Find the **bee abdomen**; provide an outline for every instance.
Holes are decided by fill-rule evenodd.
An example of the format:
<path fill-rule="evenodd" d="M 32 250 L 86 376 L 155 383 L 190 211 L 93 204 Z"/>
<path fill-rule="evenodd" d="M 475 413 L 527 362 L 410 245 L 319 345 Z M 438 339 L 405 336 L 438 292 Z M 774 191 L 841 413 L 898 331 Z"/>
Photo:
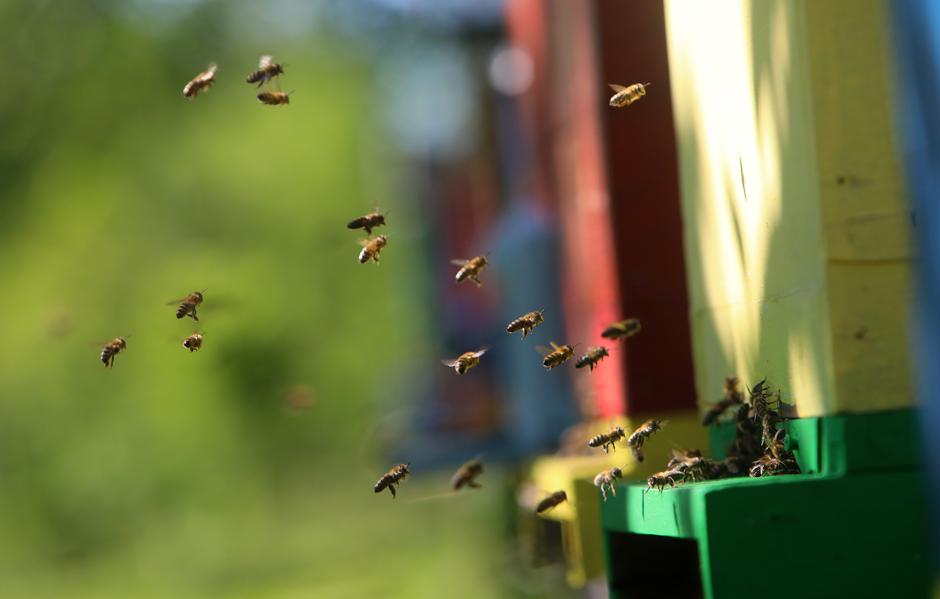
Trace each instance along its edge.
<path fill-rule="evenodd" d="M 596 447 L 600 446 L 605 443 L 606 439 L 605 435 L 597 435 L 589 440 L 588 445 L 591 447 Z"/>

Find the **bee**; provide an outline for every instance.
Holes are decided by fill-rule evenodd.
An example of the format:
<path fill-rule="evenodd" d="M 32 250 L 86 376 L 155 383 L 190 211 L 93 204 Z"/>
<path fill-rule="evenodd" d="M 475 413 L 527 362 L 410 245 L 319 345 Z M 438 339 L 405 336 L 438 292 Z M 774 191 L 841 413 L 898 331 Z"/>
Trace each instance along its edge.
<path fill-rule="evenodd" d="M 208 66 L 207 70 L 199 74 L 185 85 L 182 93 L 184 97 L 191 99 L 195 99 L 200 92 L 207 91 L 215 83 L 215 75 L 217 71 L 217 65 L 213 63 Z"/>
<path fill-rule="evenodd" d="M 179 304 L 176 314 L 177 319 L 181 319 L 187 316 L 193 317 L 194 321 L 198 322 L 197 308 L 204 300 L 203 292 L 196 291 L 190 294 L 184 298 L 171 301 L 167 305 Z"/>
<path fill-rule="evenodd" d="M 375 263 L 379 263 L 379 255 L 382 250 L 387 244 L 387 237 L 384 235 L 379 235 L 371 239 L 362 239 L 359 242 L 362 247 L 358 259 L 361 264 L 367 263 L 370 259 Z"/>
<path fill-rule="evenodd" d="M 713 405 L 705 414 L 703 418 L 703 425 L 708 426 L 716 422 L 724 413 L 727 409 L 733 405 L 741 405 L 744 401 L 744 397 L 739 388 L 739 379 L 734 375 L 726 377 L 723 387 L 724 396 L 723 399 Z"/>
<path fill-rule="evenodd" d="M 729 457 L 738 458 L 747 461 L 752 461 L 761 454 L 760 450 L 759 431 L 755 423 L 749 416 L 749 406 L 746 404 L 741 404 L 735 417 L 736 432 L 735 437 L 728 451 Z"/>
<path fill-rule="evenodd" d="M 615 450 L 615 443 L 625 438 L 625 432 L 623 428 L 619 426 L 616 426 L 607 433 L 599 434 L 591 438 L 588 442 L 589 447 L 601 447 L 607 454 L 610 447 Z"/>
<path fill-rule="evenodd" d="M 521 330 L 524 338 L 536 327 L 544 321 L 543 315 L 541 310 L 530 312 L 514 320 L 508 324 L 506 329 L 507 333 L 512 333 Z"/>
<path fill-rule="evenodd" d="M 118 337 L 104 345 L 100 354 L 100 359 L 106 367 L 113 367 L 115 356 L 126 348 L 127 344 L 125 337 Z"/>
<path fill-rule="evenodd" d="M 783 439 L 785 431 L 781 429 L 776 432 L 772 438 L 765 454 L 752 463 L 748 473 L 750 477 L 772 476 L 777 474 L 800 473 L 799 467 L 792 452 L 786 451 Z"/>
<path fill-rule="evenodd" d="M 547 351 L 543 360 L 543 366 L 547 369 L 551 370 L 567 361 L 573 354 L 573 346 L 567 345 L 558 346 L 554 341 L 550 341 L 551 349 L 543 348 L 543 352 Z"/>
<path fill-rule="evenodd" d="M 185 338 L 182 342 L 182 346 L 187 349 L 191 352 L 198 350 L 202 347 L 203 341 L 203 335 L 197 332 Z"/>
<path fill-rule="evenodd" d="M 593 481 L 594 485 L 600 488 L 604 502 L 606 502 L 608 489 L 615 497 L 616 494 L 614 486 L 614 481 L 622 477 L 622 472 L 620 468 L 615 467 L 602 472 L 596 475 Z"/>
<path fill-rule="evenodd" d="M 702 458 L 703 456 L 701 451 L 697 449 L 691 450 L 673 450 L 672 452 L 673 456 L 667 464 L 667 470 L 671 470 L 679 466 L 684 463 L 688 462 L 694 458 Z"/>
<path fill-rule="evenodd" d="M 260 58 L 259 63 L 259 68 L 248 75 L 245 81 L 249 84 L 258 83 L 258 87 L 284 73 L 282 65 L 273 61 L 273 57 L 269 55 L 265 55 Z"/>
<path fill-rule="evenodd" d="M 647 491 L 651 490 L 655 488 L 662 492 L 667 484 L 672 488 L 675 488 L 677 482 L 681 482 L 684 478 L 683 474 L 674 470 L 667 470 L 651 475 L 647 480 L 648 486 Z"/>
<path fill-rule="evenodd" d="M 468 278 L 473 281 L 479 286 L 483 286 L 479 277 L 488 264 L 486 256 L 481 255 L 468 260 L 454 259 L 451 263 L 461 267 L 458 271 L 455 277 L 457 282 L 462 282 Z"/>
<path fill-rule="evenodd" d="M 582 368 L 588 365 L 592 372 L 601 360 L 609 355 L 608 350 L 602 346 L 597 347 L 589 347 L 586 353 L 579 358 L 575 364 L 576 368 Z"/>
<path fill-rule="evenodd" d="M 753 412 L 752 416 L 754 420 L 762 423 L 765 433 L 765 437 L 764 441 L 767 441 L 766 434 L 769 430 L 775 428 L 779 406 L 779 396 L 771 393 L 766 386 L 766 379 L 762 379 L 750 391 L 749 402 Z"/>
<path fill-rule="evenodd" d="M 536 507 L 536 513 L 539 514 L 543 513 L 553 508 L 566 501 L 567 501 L 567 495 L 565 491 L 561 490 L 552 493 L 539 502 Z"/>
<path fill-rule="evenodd" d="M 367 235 L 371 235 L 372 229 L 377 227 L 386 225 L 385 215 L 376 211 L 359 217 L 351 221 L 347 225 L 347 229 L 358 229 L 362 228 L 366 231 Z"/>
<path fill-rule="evenodd" d="M 627 443 L 631 448 L 635 459 L 639 462 L 644 461 L 643 447 L 645 442 L 652 434 L 662 429 L 666 422 L 653 419 L 647 421 L 634 431 L 628 439 Z"/>
<path fill-rule="evenodd" d="M 615 84 L 607 84 L 615 93 L 610 99 L 609 106 L 620 108 L 631 104 L 646 95 L 646 89 L 652 83 L 637 83 L 626 87 Z"/>
<path fill-rule="evenodd" d="M 641 331 L 641 325 L 639 319 L 631 318 L 614 323 L 609 326 L 601 333 L 602 337 L 614 340 L 631 337 Z"/>
<path fill-rule="evenodd" d="M 449 368 L 453 368 L 458 374 L 464 374 L 471 369 L 477 366 L 480 362 L 480 357 L 488 351 L 488 346 L 475 351 L 465 352 L 453 360 L 441 360 L 441 363 Z"/>
<path fill-rule="evenodd" d="M 384 489 L 388 488 L 394 499 L 396 496 L 396 488 L 410 473 L 409 468 L 410 464 L 398 464 L 392 468 L 377 481 L 374 487 L 374 493 L 381 493 Z"/>
<path fill-rule="evenodd" d="M 483 463 L 478 459 L 473 459 L 463 464 L 456 472 L 451 479 L 451 487 L 455 492 L 466 486 L 472 488 L 481 488 L 480 484 L 476 482 L 476 478 L 483 473 Z"/>
<path fill-rule="evenodd" d="M 285 105 L 290 103 L 289 93 L 277 91 L 263 91 L 257 95 L 257 99 L 263 104 L 268 105 Z"/>

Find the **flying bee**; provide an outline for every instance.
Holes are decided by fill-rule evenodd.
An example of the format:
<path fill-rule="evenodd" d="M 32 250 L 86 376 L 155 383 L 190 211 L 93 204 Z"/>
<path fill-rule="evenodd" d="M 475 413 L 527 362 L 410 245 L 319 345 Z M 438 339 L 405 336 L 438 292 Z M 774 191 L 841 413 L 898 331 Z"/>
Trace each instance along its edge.
<path fill-rule="evenodd" d="M 453 368 L 458 374 L 464 374 L 471 369 L 477 366 L 480 362 L 480 357 L 486 353 L 489 349 L 487 346 L 476 351 L 471 351 L 463 353 L 455 359 L 451 360 L 441 360 L 441 363 L 449 368 Z"/>
<path fill-rule="evenodd" d="M 601 433 L 591 438 L 588 442 L 588 447 L 600 447 L 607 453 L 610 448 L 615 449 L 615 443 L 625 438 L 625 432 L 623 428 L 619 426 L 615 426 L 607 433 Z"/>
<path fill-rule="evenodd" d="M 732 375 L 725 378 L 723 386 L 723 391 L 724 395 L 723 399 L 713 405 L 705 414 L 703 418 L 703 425 L 708 426 L 716 422 L 725 412 L 730 406 L 743 404 L 744 400 L 743 394 L 740 390 L 738 377 Z"/>
<path fill-rule="evenodd" d="M 461 466 L 456 472 L 451 479 L 451 487 L 455 492 L 466 486 L 472 488 L 479 488 L 482 486 L 476 480 L 483 472 L 483 463 L 478 459 L 472 459 Z"/>
<path fill-rule="evenodd" d="M 611 324 L 601 333 L 602 337 L 614 340 L 631 337 L 641 331 L 641 324 L 638 318 L 630 318 Z"/>
<path fill-rule="evenodd" d="M 215 75 L 217 71 L 217 65 L 213 63 L 208 66 L 207 70 L 199 74 L 186 84 L 183 89 L 183 96 L 190 99 L 195 99 L 200 92 L 207 91 L 215 83 Z"/>
<path fill-rule="evenodd" d="M 593 481 L 594 485 L 600 488 L 604 502 L 606 502 L 608 489 L 615 497 L 616 494 L 614 486 L 614 481 L 622 477 L 622 472 L 620 468 L 615 467 L 602 472 L 596 475 Z"/>
<path fill-rule="evenodd" d="M 539 502 L 536 507 L 536 513 L 539 514 L 543 513 L 553 508 L 566 501 L 567 501 L 567 495 L 565 491 L 561 490 L 552 493 Z"/>
<path fill-rule="evenodd" d="M 479 277 L 488 264 L 486 256 L 482 255 L 467 260 L 457 259 L 451 260 L 451 263 L 461 267 L 458 271 L 455 277 L 457 282 L 462 282 L 468 278 L 473 281 L 479 286 L 483 286 Z"/>
<path fill-rule="evenodd" d="M 347 225 L 347 229 L 364 229 L 368 235 L 371 235 L 372 229 L 377 227 L 386 225 L 385 215 L 376 211 L 359 217 L 351 221 Z"/>
<path fill-rule="evenodd" d="M 541 310 L 530 312 L 514 320 L 508 324 L 506 329 L 507 333 L 512 333 L 521 330 L 524 338 L 536 327 L 544 321 L 543 315 Z"/>
<path fill-rule="evenodd" d="M 558 346 L 555 342 L 550 341 L 551 349 L 540 347 L 544 354 L 543 367 L 550 370 L 555 368 L 570 359 L 573 354 L 573 346 L 569 345 Z"/>
<path fill-rule="evenodd" d="M 610 99 L 609 106 L 620 108 L 631 104 L 646 95 L 646 89 L 652 83 L 637 83 L 626 87 L 615 84 L 607 84 L 615 93 Z"/>
<path fill-rule="evenodd" d="M 580 369 L 588 365 L 592 372 L 601 360 L 609 355 L 608 350 L 602 346 L 596 347 L 589 347 L 586 353 L 577 360 L 575 367 Z"/>
<path fill-rule="evenodd" d="M 192 352 L 199 350 L 202 346 L 204 337 L 203 338 L 203 334 L 197 332 L 185 338 L 182 342 L 182 346 Z"/>
<path fill-rule="evenodd" d="M 290 103 L 289 93 L 278 91 L 263 91 L 257 95 L 257 99 L 263 104 L 268 105 L 285 105 Z"/>
<path fill-rule="evenodd" d="M 273 57 L 269 55 L 260 57 L 258 69 L 249 74 L 245 81 L 249 84 L 258 83 L 258 87 L 284 73 L 282 65 L 273 61 Z"/>
<path fill-rule="evenodd" d="M 388 488 L 394 499 L 396 496 L 396 488 L 410 473 L 409 468 L 410 464 L 398 464 L 392 468 L 379 479 L 374 486 L 374 493 L 381 493 L 384 489 Z"/>
<path fill-rule="evenodd" d="M 631 434 L 627 441 L 628 446 L 631 447 L 634 457 L 639 462 L 644 461 L 643 447 L 647 439 L 653 434 L 664 426 L 666 422 L 652 419 L 644 423 Z"/>
<path fill-rule="evenodd" d="M 375 263 L 379 263 L 379 255 L 382 250 L 387 244 L 387 236 L 383 235 L 379 235 L 371 239 L 362 239 L 359 242 L 362 247 L 358 259 L 361 264 L 367 263 L 370 259 Z"/>
<path fill-rule="evenodd" d="M 648 486 L 647 491 L 656 488 L 662 493 L 667 484 L 672 488 L 675 488 L 677 482 L 681 482 L 685 477 L 681 473 L 673 470 L 667 470 L 651 475 L 647 480 Z"/>
<path fill-rule="evenodd" d="M 100 359 L 106 367 L 113 367 L 115 356 L 126 348 L 127 344 L 125 337 L 119 337 L 105 344 L 100 353 Z"/>
<path fill-rule="evenodd" d="M 167 305 L 179 304 L 176 314 L 177 319 L 181 319 L 187 316 L 192 317 L 198 323 L 197 308 L 204 300 L 203 292 L 196 291 L 181 299 L 170 301 Z"/>

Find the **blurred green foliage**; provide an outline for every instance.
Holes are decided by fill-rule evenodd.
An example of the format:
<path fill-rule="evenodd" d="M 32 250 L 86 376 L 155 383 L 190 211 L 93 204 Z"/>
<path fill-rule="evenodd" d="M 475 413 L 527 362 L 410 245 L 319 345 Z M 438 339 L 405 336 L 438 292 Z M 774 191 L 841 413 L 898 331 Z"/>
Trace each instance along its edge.
<path fill-rule="evenodd" d="M 441 492 L 447 477 L 415 475 L 396 500 L 371 493 L 374 480 L 388 466 L 374 447 L 379 414 L 407 394 L 393 376 L 430 343 L 419 299 L 426 285 L 418 268 L 421 246 L 408 231 L 418 217 L 401 208 L 392 220 L 396 231 L 379 267 L 357 264 L 357 234 L 344 229 L 345 221 L 400 193 L 374 115 L 369 63 L 351 45 L 322 30 L 313 35 L 278 36 L 250 2 L 21 2 L 0 3 L 0 19 L 8 28 L 0 43 L 9 68 L 7 92 L 0 95 L 0 278 L 5 282 L 0 307 L 5 317 L 0 365 L 0 593 L 5 597 L 226 597 L 507 596 L 504 497 L 498 487 L 453 499 L 411 503 L 409 498 Z M 261 107 L 244 79 L 262 53 L 272 53 L 289 64 L 281 85 L 296 92 L 287 108 Z M 207 288 L 198 326 L 206 335 L 204 350 L 190 355 L 179 344 L 197 325 L 175 319 L 167 300 Z M 212 60 L 220 64 L 217 85 L 192 103 L 181 98 L 181 87 Z M 128 347 L 109 372 L 97 359 L 102 341 L 129 334 Z M 314 401 L 307 409 L 289 410 L 284 395 L 295 385 L 309 385 Z"/>

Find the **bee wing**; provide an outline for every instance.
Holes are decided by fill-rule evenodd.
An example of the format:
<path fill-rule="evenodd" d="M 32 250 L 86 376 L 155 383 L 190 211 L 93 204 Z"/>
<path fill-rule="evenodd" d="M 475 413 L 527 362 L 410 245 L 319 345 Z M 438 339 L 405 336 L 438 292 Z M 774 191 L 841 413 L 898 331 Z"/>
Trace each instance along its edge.
<path fill-rule="evenodd" d="M 551 341 L 549 342 L 551 346 L 553 351 L 561 349 L 561 347 L 557 345 L 554 341 Z"/>
<path fill-rule="evenodd" d="M 359 239 L 358 242 L 362 247 L 368 247 L 371 241 L 370 239 Z"/>
<path fill-rule="evenodd" d="M 451 360 L 441 359 L 441 363 L 449 368 L 453 368 L 457 364 L 457 360 L 455 359 Z"/>
<path fill-rule="evenodd" d="M 484 347 L 473 353 L 474 358 L 475 357 L 480 357 L 487 352 L 491 348 L 487 347 Z"/>
<path fill-rule="evenodd" d="M 259 64 L 259 69 L 264 69 L 270 66 L 273 62 L 273 57 L 270 55 L 264 55 L 260 57 Z"/>
<path fill-rule="evenodd" d="M 608 86 L 614 91 L 618 93 L 628 88 L 624 86 L 616 84 L 610 84 L 609 82 Z"/>
<path fill-rule="evenodd" d="M 185 296 L 178 299 L 171 300 L 165 303 L 167 304 L 164 305 L 177 305 L 181 303 L 186 300 L 188 296 Z"/>
<path fill-rule="evenodd" d="M 462 259 L 452 259 L 450 262 L 451 264 L 459 266 L 463 266 L 467 264 L 470 260 Z"/>
<path fill-rule="evenodd" d="M 539 353 L 543 355 L 546 355 L 554 351 L 552 348 L 547 347 L 543 345 L 536 345 L 535 350 Z"/>
<path fill-rule="evenodd" d="M 218 69 L 217 64 L 215 63 L 210 63 L 207 68 L 203 75 L 207 78 L 214 77 Z"/>

